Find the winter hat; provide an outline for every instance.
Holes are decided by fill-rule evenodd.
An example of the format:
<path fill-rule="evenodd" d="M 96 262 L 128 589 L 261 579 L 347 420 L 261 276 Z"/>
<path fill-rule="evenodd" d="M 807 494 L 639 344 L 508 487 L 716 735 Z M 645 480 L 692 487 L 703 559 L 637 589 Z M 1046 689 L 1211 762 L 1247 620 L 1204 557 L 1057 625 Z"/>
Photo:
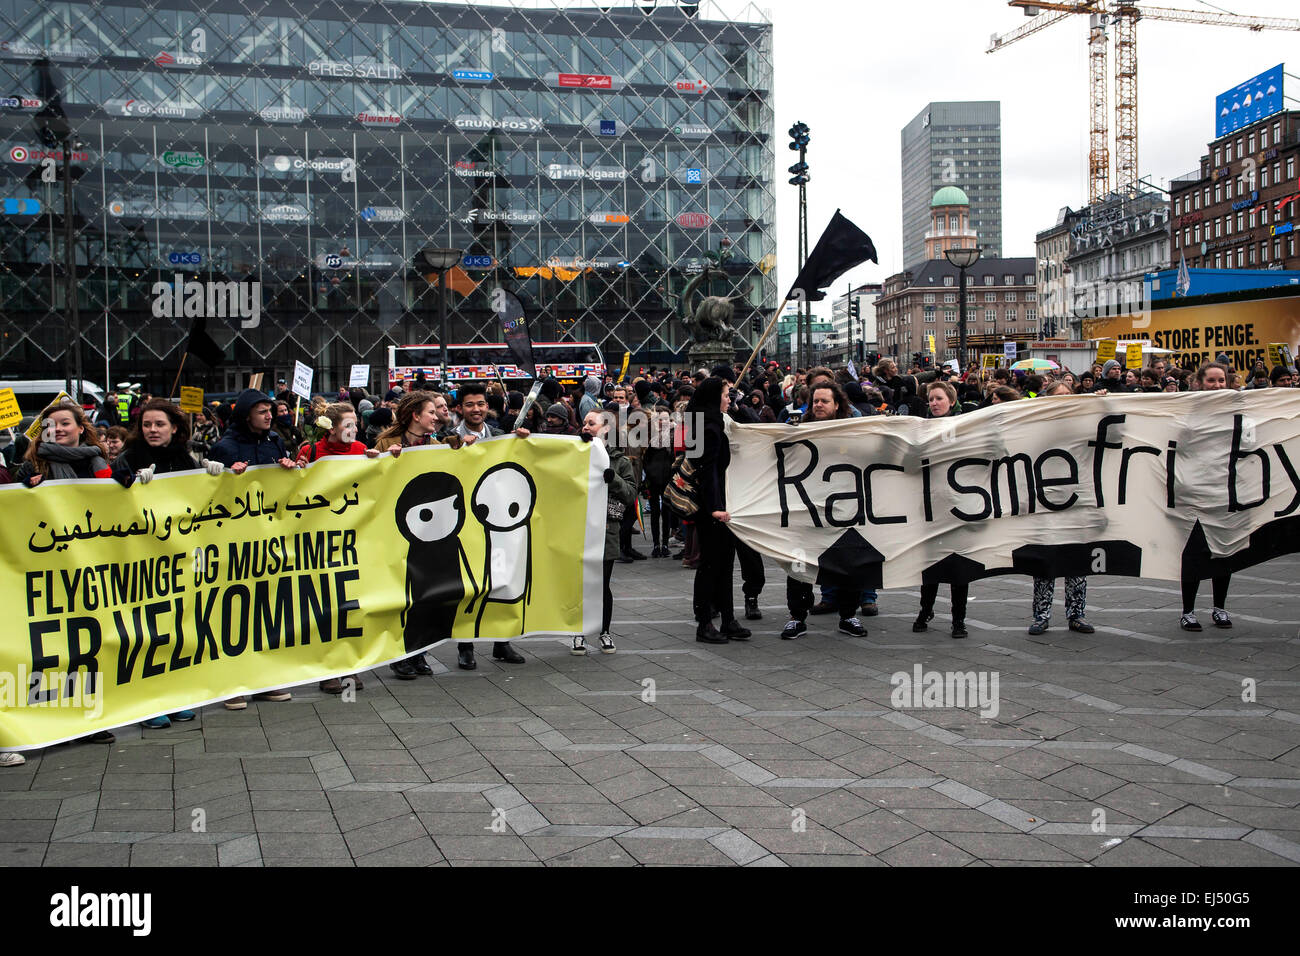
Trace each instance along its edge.
<path fill-rule="evenodd" d="M 1120 364 L 1117 360 L 1112 358 L 1103 364 L 1102 375 L 1103 377 L 1107 377 L 1112 368 L 1120 368 Z"/>
<path fill-rule="evenodd" d="M 638 379 L 634 384 L 634 391 L 641 403 L 645 404 L 647 397 L 651 390 L 649 383 L 642 379 Z"/>
<path fill-rule="evenodd" d="M 364 413 L 372 410 L 374 407 L 373 403 L 367 399 L 363 399 L 358 402 L 357 408 L 360 413 Z"/>
<path fill-rule="evenodd" d="M 569 422 L 569 414 L 567 406 L 562 403 L 557 402 L 549 407 L 546 412 L 547 417 L 555 416 L 565 422 Z"/>
<path fill-rule="evenodd" d="M 385 393 L 383 401 L 388 402 L 392 402 L 400 400 L 404 393 L 402 389 L 398 388 L 394 388 Z"/>
<path fill-rule="evenodd" d="M 549 401 L 553 402 L 559 399 L 562 391 L 559 381 L 552 376 L 547 378 L 543 381 L 540 394 Z"/>

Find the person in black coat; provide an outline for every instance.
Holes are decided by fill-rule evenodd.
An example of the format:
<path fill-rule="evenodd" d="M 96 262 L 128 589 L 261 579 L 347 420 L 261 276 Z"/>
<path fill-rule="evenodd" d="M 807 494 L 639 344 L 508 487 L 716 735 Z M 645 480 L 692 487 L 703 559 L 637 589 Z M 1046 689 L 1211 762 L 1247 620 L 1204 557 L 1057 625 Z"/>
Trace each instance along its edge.
<path fill-rule="evenodd" d="M 145 484 L 158 474 L 192 471 L 199 468 L 188 448 L 190 430 L 187 418 L 174 403 L 164 399 L 152 399 L 143 406 L 136 428 L 113 464 L 113 477 L 127 488 L 137 481 Z M 213 470 L 219 474 L 220 466 L 213 465 Z"/>
<path fill-rule="evenodd" d="M 714 644 L 726 643 L 730 640 L 748 640 L 753 634 L 735 619 L 733 592 L 735 540 L 726 525 L 731 520 L 726 508 L 725 476 L 730 459 L 730 447 L 726 437 L 723 416 L 729 408 L 728 383 L 715 375 L 706 379 L 696 389 L 686 410 L 692 427 L 702 428 L 701 456 L 697 459 L 695 468 L 699 483 L 699 509 L 696 526 L 700 550 L 700 560 L 694 583 L 694 610 L 698 624 L 696 641 Z M 715 610 L 721 615 L 721 630 L 713 626 L 712 617 Z"/>
<path fill-rule="evenodd" d="M 951 383 L 936 381 L 930 383 L 927 389 L 927 418 L 945 418 L 960 414 L 960 407 L 956 403 L 956 392 Z M 950 584 L 952 616 L 951 635 L 954 639 L 969 637 L 964 622 L 970 585 L 965 582 L 955 582 Z M 914 632 L 928 631 L 928 625 L 934 616 L 934 608 L 939 586 L 938 581 L 923 581 L 920 593 L 920 612 L 912 627 Z"/>
<path fill-rule="evenodd" d="M 209 461 L 221 463 L 236 474 L 242 474 L 248 466 L 277 463 L 286 468 L 295 468 L 295 462 L 289 455 L 280 436 L 272 428 L 272 400 L 264 393 L 255 389 L 245 389 L 237 398 L 228 429 L 218 442 L 209 451 Z"/>

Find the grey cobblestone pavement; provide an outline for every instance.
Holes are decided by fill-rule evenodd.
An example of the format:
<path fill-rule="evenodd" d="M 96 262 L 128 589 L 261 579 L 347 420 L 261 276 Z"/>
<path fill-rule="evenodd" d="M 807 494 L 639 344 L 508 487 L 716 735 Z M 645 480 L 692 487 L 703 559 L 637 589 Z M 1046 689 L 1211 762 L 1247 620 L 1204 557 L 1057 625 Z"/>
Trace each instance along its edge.
<path fill-rule="evenodd" d="M 1300 864 L 1300 559 L 1284 558 L 1234 576 L 1230 598 L 1236 628 L 1200 633 L 1180 632 L 1177 583 L 1117 578 L 1093 578 L 1088 596 L 1094 636 L 1066 631 L 1059 588 L 1052 630 L 1028 637 L 1029 579 L 998 578 L 973 586 L 966 641 L 949 638 L 944 588 L 929 632 L 913 634 L 917 589 L 883 592 L 866 640 L 838 634 L 834 615 L 809 618 L 810 634 L 792 643 L 776 638 L 785 616 L 783 579 L 771 564 L 753 641 L 717 647 L 696 643 L 689 614 L 691 573 L 669 559 L 615 566 L 617 654 L 574 657 L 560 639 L 523 642 L 526 665 L 498 664 L 481 648 L 477 672 L 458 671 L 450 644 L 431 653 L 435 677 L 399 683 L 384 668 L 368 674 L 354 703 L 301 687 L 291 702 L 252 704 L 242 713 L 207 706 L 196 721 L 159 732 L 124 727 L 111 747 L 83 744 L 51 748 L 0 774 L 0 866 L 796 865 L 1274 866 Z M 924 670 L 974 672 L 998 678 L 998 714 L 981 718 L 979 707 L 896 709 L 890 676 Z"/>

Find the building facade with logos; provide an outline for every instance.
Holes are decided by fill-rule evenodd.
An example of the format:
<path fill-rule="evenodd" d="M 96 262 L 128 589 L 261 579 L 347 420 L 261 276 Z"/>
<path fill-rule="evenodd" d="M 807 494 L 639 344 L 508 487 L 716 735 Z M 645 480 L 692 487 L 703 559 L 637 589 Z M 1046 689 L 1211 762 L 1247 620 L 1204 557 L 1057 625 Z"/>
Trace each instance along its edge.
<path fill-rule="evenodd" d="M 352 364 L 370 364 L 377 383 L 388 346 L 438 341 L 438 286 L 415 263 L 422 247 L 459 248 L 465 257 L 447 279 L 450 342 L 501 341 L 489 293 L 499 285 L 519 295 L 535 341 L 595 341 L 611 363 L 629 351 L 639 364 L 683 362 L 689 337 L 675 317 L 677 302 L 704 252 L 724 250 L 727 275 L 698 292 L 738 296 L 736 347 L 744 348 L 752 316 L 769 316 L 779 301 L 775 274 L 758 268 L 775 255 L 771 24 L 756 18 L 727 19 L 713 3 L 465 4 L 296 0 L 250 5 L 233 0 L 31 4 L 0 0 L 0 78 L 14 94 L 0 101 L 0 176 L 6 201 L 0 231 L 0 377 L 62 375 L 70 334 L 64 229 L 72 220 L 84 377 L 143 380 L 156 389 L 169 386 L 202 296 L 186 292 L 232 282 L 258 308 L 207 317 L 208 332 L 226 352 L 226 364 L 201 380 L 211 391 L 237 387 L 249 371 L 288 371 L 297 359 L 317 369 L 316 389 L 338 388 Z M 63 130 L 71 137 L 72 204 L 64 209 Z"/>
<path fill-rule="evenodd" d="M 1185 259 L 1190 269 L 1300 270 L 1300 254 L 1297 250 L 1296 230 L 1300 220 L 1300 112 L 1286 110 L 1238 127 L 1209 143 L 1197 169 L 1174 180 L 1170 185 L 1172 266 Z M 1200 294 L 1195 287 L 1188 294 Z"/>
<path fill-rule="evenodd" d="M 1003 252 L 1002 221 L 1002 181 L 1000 103 L 996 101 L 972 102 L 934 102 L 927 104 L 901 132 L 903 263 L 915 263 L 925 258 L 926 234 L 931 225 L 931 199 L 946 186 L 957 186 L 970 200 L 968 227 L 978 234 L 984 256 L 998 258 Z"/>
<path fill-rule="evenodd" d="M 1162 193 L 1144 192 L 1131 197 L 1113 194 L 1080 210 L 1069 231 L 1070 249 L 1065 261 L 1071 275 L 1070 332 L 1080 334 L 1083 318 L 1109 315 L 1125 315 L 1143 312 L 1150 303 L 1145 296 L 1144 276 L 1170 265 L 1170 205 Z"/>

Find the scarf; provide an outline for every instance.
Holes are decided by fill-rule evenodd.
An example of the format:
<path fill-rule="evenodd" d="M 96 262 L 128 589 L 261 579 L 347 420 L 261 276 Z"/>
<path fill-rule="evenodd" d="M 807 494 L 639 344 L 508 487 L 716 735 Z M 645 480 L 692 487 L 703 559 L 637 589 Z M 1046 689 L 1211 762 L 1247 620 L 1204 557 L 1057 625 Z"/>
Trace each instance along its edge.
<path fill-rule="evenodd" d="M 48 465 L 51 478 L 57 480 L 76 479 L 84 476 L 77 473 L 76 464 L 87 463 L 89 474 L 98 477 L 108 477 L 110 473 L 107 463 L 98 448 L 93 445 L 64 446 L 49 442 L 41 442 L 38 452 L 38 457 Z"/>

